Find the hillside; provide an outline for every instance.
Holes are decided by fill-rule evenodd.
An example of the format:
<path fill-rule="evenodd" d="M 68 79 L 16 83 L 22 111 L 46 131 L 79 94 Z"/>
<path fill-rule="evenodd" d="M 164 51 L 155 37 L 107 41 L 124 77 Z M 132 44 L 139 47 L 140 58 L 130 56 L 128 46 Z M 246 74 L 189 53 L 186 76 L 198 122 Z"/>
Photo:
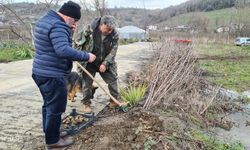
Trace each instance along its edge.
<path fill-rule="evenodd" d="M 223 3 L 219 0 L 208 0 L 204 1 L 200 0 L 190 0 L 186 2 L 176 6 L 171 6 L 167 8 L 163 9 L 149 10 L 145 9 L 131 8 L 113 8 L 107 10 L 107 14 L 114 15 L 118 20 L 120 27 L 128 25 L 134 25 L 144 29 L 149 25 L 158 25 L 161 29 L 167 26 L 172 27 L 180 25 L 186 25 L 193 26 L 197 28 L 205 28 L 210 31 L 211 31 L 221 26 L 225 26 L 231 23 L 237 24 L 241 22 L 249 22 L 247 16 L 250 8 L 242 8 L 242 4 L 238 4 L 236 0 L 231 0 Z M 29 22 L 35 23 L 41 16 L 45 14 L 48 9 L 45 4 L 23 3 L 16 3 L 7 5 L 7 6 L 13 10 L 22 18 L 24 22 L 31 23 Z M 96 17 L 96 13 L 92 11 L 83 11 L 82 19 L 81 24 L 88 24 Z M 7 11 L 5 18 L 0 21 L 5 22 L 17 21 L 14 15 Z M 59 6 L 54 6 L 53 4 L 52 9 L 57 10 Z M 247 5 L 250 3 L 246 0 L 245 0 L 243 4 Z"/>
<path fill-rule="evenodd" d="M 199 21 L 201 22 L 205 22 L 205 24 L 203 24 L 208 26 L 206 27 L 210 30 L 216 29 L 217 27 L 230 25 L 231 23 L 235 24 L 244 23 L 250 22 L 249 13 L 247 12 L 250 12 L 250 7 L 240 8 L 237 9 L 234 7 L 230 8 L 229 8 L 212 11 L 204 12 L 193 12 L 179 15 L 171 18 L 167 20 L 160 23 L 159 24 L 160 27 L 164 27 L 167 26 L 171 27 L 179 25 L 189 25 L 191 26 Z"/>

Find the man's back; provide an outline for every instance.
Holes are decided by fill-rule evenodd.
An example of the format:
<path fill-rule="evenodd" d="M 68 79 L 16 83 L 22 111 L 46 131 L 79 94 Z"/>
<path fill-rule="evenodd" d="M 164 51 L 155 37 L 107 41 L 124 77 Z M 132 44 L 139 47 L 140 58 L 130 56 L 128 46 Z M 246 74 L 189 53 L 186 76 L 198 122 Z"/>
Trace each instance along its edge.
<path fill-rule="evenodd" d="M 52 77 L 64 76 L 70 73 L 72 68 L 72 60 L 88 60 L 88 54 L 77 51 L 72 48 L 71 29 L 59 15 L 55 12 L 51 10 L 48 14 L 38 21 L 35 30 L 35 43 L 36 53 L 33 64 L 33 70 L 32 68 L 33 73 L 41 76 Z"/>

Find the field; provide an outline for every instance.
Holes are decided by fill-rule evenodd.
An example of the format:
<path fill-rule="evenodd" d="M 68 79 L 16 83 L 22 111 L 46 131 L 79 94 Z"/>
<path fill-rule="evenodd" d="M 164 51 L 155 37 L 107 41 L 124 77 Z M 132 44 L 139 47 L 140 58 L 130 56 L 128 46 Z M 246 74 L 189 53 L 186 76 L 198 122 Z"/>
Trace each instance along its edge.
<path fill-rule="evenodd" d="M 223 87 L 240 92 L 242 92 L 249 89 L 250 87 L 250 59 L 249 61 L 250 53 L 250 47 L 241 47 L 228 44 L 201 44 L 197 46 L 197 50 L 200 56 L 199 57 L 199 61 L 198 65 L 203 69 L 204 69 L 206 73 L 205 74 L 207 78 L 208 79 Z"/>

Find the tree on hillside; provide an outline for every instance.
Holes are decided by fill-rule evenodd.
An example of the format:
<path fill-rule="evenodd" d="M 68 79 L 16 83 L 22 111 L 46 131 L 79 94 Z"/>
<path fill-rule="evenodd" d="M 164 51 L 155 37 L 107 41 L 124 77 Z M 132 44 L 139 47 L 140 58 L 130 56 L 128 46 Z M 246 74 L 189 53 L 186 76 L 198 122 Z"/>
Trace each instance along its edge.
<path fill-rule="evenodd" d="M 235 6 L 238 8 L 243 8 L 247 6 L 250 6 L 250 0 L 235 0 Z"/>
<path fill-rule="evenodd" d="M 204 15 L 200 14 L 199 15 L 195 15 L 195 17 L 193 17 L 189 20 L 188 25 L 192 27 L 191 28 L 197 31 L 202 32 L 207 32 L 208 30 L 209 19 Z"/>
<path fill-rule="evenodd" d="M 238 16 L 234 22 L 235 22 L 236 29 L 234 34 L 237 36 L 250 36 L 250 21 L 248 16 L 249 16 L 250 7 L 240 8 L 242 7 L 237 7 L 237 11 L 236 12 L 237 16 Z"/>
<path fill-rule="evenodd" d="M 47 5 L 45 6 L 49 9 L 55 9 L 59 8 L 60 5 L 58 4 L 61 2 L 63 2 L 63 0 L 37 0 L 38 5 L 39 3 L 43 3 Z"/>

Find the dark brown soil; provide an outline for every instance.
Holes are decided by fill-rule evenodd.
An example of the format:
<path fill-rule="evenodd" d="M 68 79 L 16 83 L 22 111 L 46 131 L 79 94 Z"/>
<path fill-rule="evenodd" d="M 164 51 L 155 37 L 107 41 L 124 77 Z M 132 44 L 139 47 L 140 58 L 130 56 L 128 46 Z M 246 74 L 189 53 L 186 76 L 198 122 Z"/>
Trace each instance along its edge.
<path fill-rule="evenodd" d="M 159 118 L 159 116 L 153 113 L 148 112 L 137 109 L 138 110 L 133 110 L 127 113 L 117 115 L 99 119 L 95 124 L 95 125 L 87 129 L 80 133 L 75 137 L 76 143 L 68 149 L 74 150 L 93 149 L 91 150 L 110 149 L 118 150 L 138 149 L 142 149 L 149 144 L 152 140 L 156 142 L 158 140 L 158 136 L 156 132 L 164 132 L 163 120 Z M 163 146 L 161 142 L 153 144 L 156 149 L 163 149 Z"/>

